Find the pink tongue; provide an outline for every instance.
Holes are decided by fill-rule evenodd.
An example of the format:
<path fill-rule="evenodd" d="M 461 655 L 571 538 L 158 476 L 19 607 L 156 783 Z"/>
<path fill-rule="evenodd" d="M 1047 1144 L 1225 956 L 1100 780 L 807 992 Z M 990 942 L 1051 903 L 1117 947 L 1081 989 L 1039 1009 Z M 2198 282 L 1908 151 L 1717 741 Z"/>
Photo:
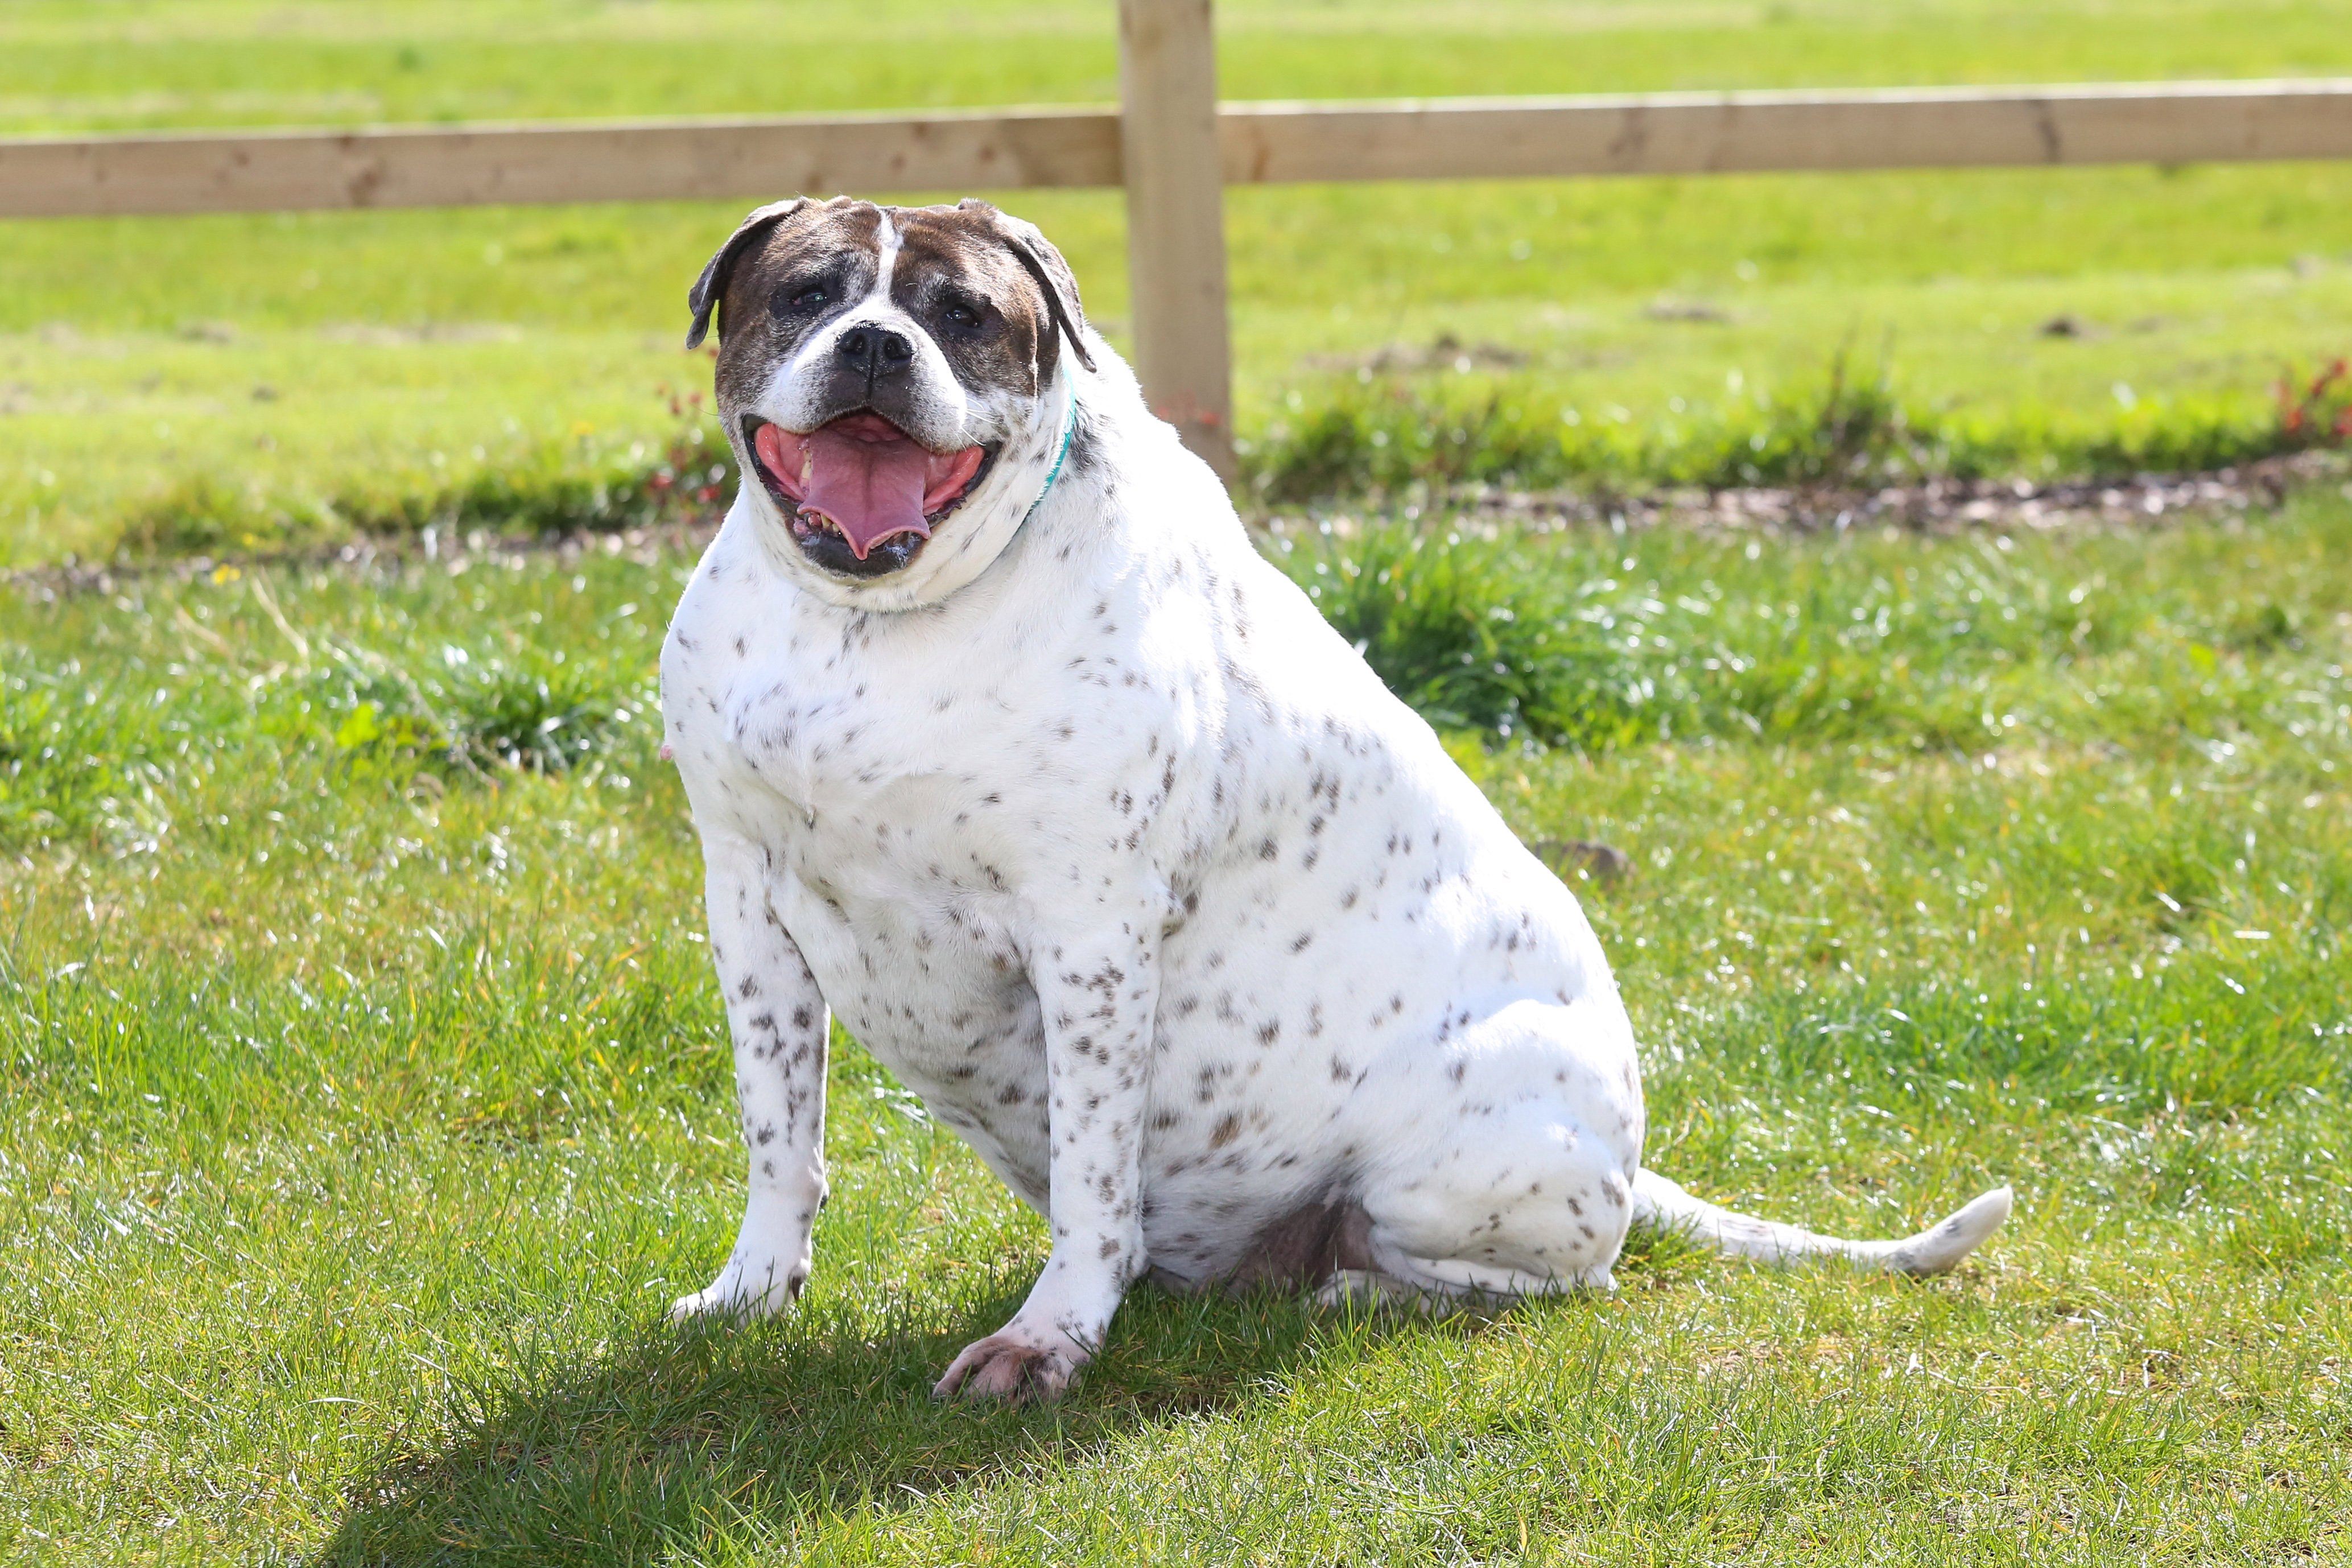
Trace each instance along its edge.
<path fill-rule="evenodd" d="M 807 480 L 803 510 L 821 513 L 839 529 L 857 560 L 865 560 L 876 545 L 899 533 L 911 532 L 928 539 L 931 531 L 923 516 L 929 455 L 919 444 L 892 430 L 885 438 L 850 421 L 837 421 L 806 437 Z"/>

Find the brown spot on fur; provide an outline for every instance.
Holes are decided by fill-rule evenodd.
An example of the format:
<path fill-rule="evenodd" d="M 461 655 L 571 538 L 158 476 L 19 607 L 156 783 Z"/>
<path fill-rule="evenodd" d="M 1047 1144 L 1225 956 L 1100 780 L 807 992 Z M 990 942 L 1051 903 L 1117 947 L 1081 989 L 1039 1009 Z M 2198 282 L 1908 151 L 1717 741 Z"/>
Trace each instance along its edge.
<path fill-rule="evenodd" d="M 1269 1223 L 1253 1237 L 1237 1263 L 1224 1276 L 1228 1289 L 1237 1291 L 1261 1286 L 1303 1289 L 1319 1285 L 1338 1271 L 1368 1269 L 1374 1267 L 1369 1242 L 1371 1219 L 1358 1203 L 1310 1203 Z"/>

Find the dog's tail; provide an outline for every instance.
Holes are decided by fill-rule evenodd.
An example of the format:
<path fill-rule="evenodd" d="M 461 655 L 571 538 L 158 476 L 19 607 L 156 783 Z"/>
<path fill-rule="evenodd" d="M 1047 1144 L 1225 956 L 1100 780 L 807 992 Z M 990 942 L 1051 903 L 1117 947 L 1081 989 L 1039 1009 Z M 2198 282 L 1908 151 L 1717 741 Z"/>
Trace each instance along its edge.
<path fill-rule="evenodd" d="M 1865 1268 L 1916 1276 L 1934 1275 L 1952 1268 L 1998 1230 L 2011 1212 L 2014 1194 L 2007 1185 L 1989 1191 L 1928 1230 L 1901 1240 L 1859 1241 L 1822 1236 L 1795 1226 L 1733 1213 L 1695 1196 L 1672 1181 L 1643 1168 L 1634 1175 L 1633 1193 L 1635 1219 L 1681 1232 L 1725 1255 L 1769 1264 L 1792 1263 L 1813 1258 L 1841 1258 Z"/>

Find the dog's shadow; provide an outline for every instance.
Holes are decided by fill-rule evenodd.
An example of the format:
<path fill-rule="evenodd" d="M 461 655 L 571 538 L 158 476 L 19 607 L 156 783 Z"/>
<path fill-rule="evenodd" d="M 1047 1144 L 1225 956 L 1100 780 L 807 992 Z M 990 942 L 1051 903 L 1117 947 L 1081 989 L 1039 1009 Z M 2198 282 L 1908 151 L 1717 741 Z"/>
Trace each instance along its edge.
<path fill-rule="evenodd" d="M 778 1328 L 680 1330 L 652 1323 L 571 1360 L 521 1353 L 500 1382 L 461 1389 L 448 1421 L 429 1437 L 397 1439 L 347 1495 L 346 1510 L 317 1564 L 438 1562 L 480 1554 L 507 1560 L 624 1563 L 675 1556 L 682 1546 L 740 1530 L 787 1540 L 798 1526 L 847 1511 L 903 1510 L 940 1489 L 971 1485 L 1194 1412 L 1234 1409 L 1272 1396 L 1288 1374 L 1325 1350 L 1393 1331 L 1402 1320 L 1321 1310 L 1291 1295 L 1181 1298 L 1142 1288 L 1124 1305 L 1111 1344 L 1062 1404 L 1018 1408 L 933 1400 L 930 1385 L 961 1346 L 1005 1319 L 1020 1298 L 1010 1289 L 959 1302 L 946 1318 L 885 1328 L 809 1316 Z"/>

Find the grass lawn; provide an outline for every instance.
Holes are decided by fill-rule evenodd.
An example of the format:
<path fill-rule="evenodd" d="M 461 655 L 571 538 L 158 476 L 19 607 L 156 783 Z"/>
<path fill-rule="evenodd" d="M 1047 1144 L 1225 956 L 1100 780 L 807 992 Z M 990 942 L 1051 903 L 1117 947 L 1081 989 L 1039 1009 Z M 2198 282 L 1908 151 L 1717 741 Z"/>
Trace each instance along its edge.
<path fill-rule="evenodd" d="M 1528 838 L 1601 838 L 1634 858 L 1623 882 L 1580 885 L 1643 1037 L 1656 1167 L 1713 1198 L 1848 1234 L 1898 1234 L 2005 1179 L 2021 1197 L 2011 1226 L 1957 1275 L 1923 1283 L 1751 1271 L 1637 1237 L 1616 1293 L 1434 1321 L 1137 1292 L 1073 1398 L 1042 1412 L 934 1405 L 938 1369 L 1011 1310 L 1045 1252 L 1044 1230 L 850 1038 L 836 1037 L 818 1273 L 793 1320 L 737 1333 L 669 1329 L 663 1305 L 708 1279 L 734 1236 L 743 1167 L 683 795 L 656 752 L 654 651 L 689 559 L 609 537 L 562 552 L 121 575 L 101 591 L 0 580 L 0 1563 L 2213 1563 L 2352 1559 L 2352 495 L 2330 481 L 2269 514 L 2034 535 L 1483 534 L 1443 517 L 1268 543 Z M 1229 198 L 1243 434 L 1260 443 L 1350 397 L 1498 404 L 1657 437 L 1815 387 L 1840 345 L 1916 410 L 2010 433 L 2022 468 L 2107 433 L 2260 417 L 2277 374 L 2352 350 L 2352 164 L 1246 190 Z M 562 482 L 591 490 L 662 457 L 709 365 L 678 351 L 684 287 L 739 209 L 670 205 L 0 224 L 0 565 L 271 542 Z M 1111 6 L 1097 3 L 23 0 L 0 7 L 0 132 L 1103 100 L 1115 90 Z M 2347 0 L 1229 1 L 1219 7 L 1224 91 L 1237 98 L 2352 73 Z M 1114 338 L 1128 309 L 1116 195 L 1005 194 L 1062 244 Z"/>
<path fill-rule="evenodd" d="M 2310 369 L 2352 349 L 2352 165 L 2265 166 L 1242 190 L 1229 198 L 1241 432 L 1257 442 L 1368 374 L 1454 399 L 1496 395 L 1648 432 L 1812 387 L 1843 343 L 1911 404 L 2011 431 L 2029 466 L 2047 430 L 2252 417 L 2286 365 Z M 510 469 L 600 471 L 671 437 L 670 393 L 703 384 L 707 367 L 678 352 L 684 289 L 740 205 L 737 204 L 0 223 L 0 565 L 107 555 L 208 496 L 260 521 L 218 528 L 219 545 L 281 538 L 269 514 L 290 510 L 327 533 Z M 1116 89 L 1110 5 L 990 4 L 584 5 L 515 0 L 373 5 L 22 1 L 0 10 L 0 134 L 204 125 L 735 112 L 1109 99 Z M 1558 0 L 1312 5 L 1239 0 L 1220 8 L 1223 90 L 1239 99 L 2352 72 L 2352 4 L 2137 0 L 1704 3 Z M 1093 312 L 1120 338 L 1127 309 L 1121 207 L 1115 193 L 1009 193 L 998 198 L 1039 221 L 1072 258 Z"/>
<path fill-rule="evenodd" d="M 1662 1563 L 2337 1561 L 2348 1552 L 2352 1025 L 2345 942 L 2352 884 L 2352 500 L 2322 495 L 2242 522 L 2030 537 L 1776 539 L 1670 532 L 1291 540 L 1282 557 L 1394 683 L 1461 729 L 1454 751 L 1526 836 L 1603 838 L 1634 858 L 1624 882 L 1583 889 L 1643 1039 L 1657 1167 L 1723 1200 L 1847 1232 L 1899 1233 L 1998 1179 L 2019 1187 L 2012 1226 L 1958 1275 L 1923 1283 L 1733 1268 L 1658 1237 L 1637 1240 L 1619 1292 L 1439 1322 L 1326 1314 L 1285 1298 L 1186 1302 L 1139 1290 L 1071 1401 L 1045 1412 L 934 1405 L 926 1390 L 948 1355 L 1004 1316 L 1045 1252 L 1043 1231 L 851 1041 L 837 1038 L 818 1272 L 798 1317 L 744 1333 L 671 1331 L 659 1313 L 723 1258 L 740 1202 L 722 1017 L 701 938 L 697 855 L 647 709 L 655 647 L 687 560 L 609 552 L 127 579 L 105 594 L 11 588 L 0 650 L 0 1558 L 31 1563 Z M 1470 678 L 1459 655 L 1500 647 L 1504 673 Z M 1499 727 L 1575 742 L 1529 752 Z"/>

